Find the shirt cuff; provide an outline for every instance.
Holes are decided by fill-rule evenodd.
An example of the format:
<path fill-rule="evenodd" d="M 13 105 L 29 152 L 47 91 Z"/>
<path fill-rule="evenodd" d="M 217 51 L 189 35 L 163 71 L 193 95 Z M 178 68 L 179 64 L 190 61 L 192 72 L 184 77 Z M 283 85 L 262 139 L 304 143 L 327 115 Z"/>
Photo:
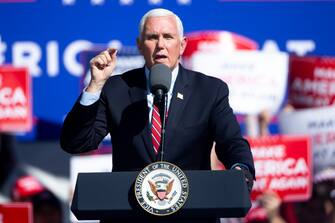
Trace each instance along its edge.
<path fill-rule="evenodd" d="M 88 92 L 84 91 L 87 89 L 84 89 L 81 96 L 80 100 L 80 104 L 86 106 L 92 105 L 93 104 L 97 101 L 98 101 L 100 97 L 101 91 L 96 92 L 92 93 L 93 92 Z"/>
<path fill-rule="evenodd" d="M 249 171 L 250 171 L 248 166 L 242 163 L 236 163 L 230 168 L 233 169 L 238 166 L 244 168 L 245 168 Z"/>

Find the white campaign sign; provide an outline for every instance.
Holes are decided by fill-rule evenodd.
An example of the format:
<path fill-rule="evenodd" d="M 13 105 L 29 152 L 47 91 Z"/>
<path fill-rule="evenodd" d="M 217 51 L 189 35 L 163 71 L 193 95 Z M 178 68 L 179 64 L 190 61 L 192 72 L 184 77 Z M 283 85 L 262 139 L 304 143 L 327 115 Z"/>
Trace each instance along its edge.
<path fill-rule="evenodd" d="M 235 113 L 244 114 L 256 114 L 265 109 L 273 113 L 277 112 L 282 104 L 284 99 L 287 85 L 288 67 L 288 55 L 285 53 L 268 53 L 257 51 L 247 51 L 223 52 L 206 52 L 200 51 L 193 55 L 188 62 L 190 68 L 221 79 L 228 84 L 230 91 L 230 97 L 229 95 L 230 104 Z"/>
<path fill-rule="evenodd" d="M 302 134 L 311 136 L 312 147 L 314 167 L 314 175 L 320 171 L 330 166 L 335 167 L 335 106 L 327 107 L 307 109 L 289 112 L 284 112 L 279 115 L 279 124 L 282 134 Z"/>

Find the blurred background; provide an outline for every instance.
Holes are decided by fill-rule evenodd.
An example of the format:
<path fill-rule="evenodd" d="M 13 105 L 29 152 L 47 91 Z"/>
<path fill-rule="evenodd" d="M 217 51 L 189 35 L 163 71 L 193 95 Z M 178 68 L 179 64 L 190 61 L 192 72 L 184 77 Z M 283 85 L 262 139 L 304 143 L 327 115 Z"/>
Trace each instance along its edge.
<path fill-rule="evenodd" d="M 146 11 L 159 7 L 166 8 L 176 13 L 183 21 L 185 33 L 189 42 L 183 58 L 184 66 L 220 78 L 228 83 L 230 90 L 230 102 L 239 121 L 244 135 L 249 139 L 255 159 L 257 179 L 253 193 L 254 206 L 249 216 L 243 219 L 222 219 L 223 222 L 335 222 L 335 116 L 334 102 L 335 98 L 335 0 L 142 0 L 0 0 L 0 222 L 11 222 L 4 217 L 9 204 L 25 201 L 27 213 L 33 212 L 33 216 L 28 214 L 27 218 L 36 222 L 77 222 L 69 212 L 69 205 L 77 173 L 85 171 L 112 171 L 112 159 L 110 139 L 106 139 L 98 151 L 73 157 L 61 150 L 58 140 L 62 122 L 88 80 L 88 61 L 99 52 L 109 46 L 119 49 L 116 73 L 143 65 L 143 60 L 135 47 L 139 21 Z M 213 169 L 225 169 L 212 154 Z"/>

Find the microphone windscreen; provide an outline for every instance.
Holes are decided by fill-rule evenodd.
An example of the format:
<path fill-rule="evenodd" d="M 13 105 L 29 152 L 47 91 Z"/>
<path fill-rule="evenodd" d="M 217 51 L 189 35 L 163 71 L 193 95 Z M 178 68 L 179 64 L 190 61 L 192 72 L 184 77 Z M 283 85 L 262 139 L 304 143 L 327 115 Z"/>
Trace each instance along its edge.
<path fill-rule="evenodd" d="M 150 71 L 149 80 L 150 85 L 150 89 L 151 93 L 155 94 L 158 89 L 164 90 L 162 91 L 165 93 L 167 93 L 169 91 L 171 83 L 172 74 L 171 70 L 167 65 L 161 64 L 156 64 L 154 65 L 153 65 Z"/>

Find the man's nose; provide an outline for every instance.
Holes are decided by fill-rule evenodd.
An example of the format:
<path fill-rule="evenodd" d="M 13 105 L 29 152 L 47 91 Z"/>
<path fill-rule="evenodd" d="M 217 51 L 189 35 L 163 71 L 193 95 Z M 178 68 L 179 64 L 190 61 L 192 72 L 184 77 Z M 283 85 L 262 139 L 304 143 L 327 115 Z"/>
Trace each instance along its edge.
<path fill-rule="evenodd" d="M 161 49 L 162 47 L 163 49 L 165 45 L 165 41 L 163 37 L 161 36 L 160 36 L 157 41 L 157 47 Z"/>

